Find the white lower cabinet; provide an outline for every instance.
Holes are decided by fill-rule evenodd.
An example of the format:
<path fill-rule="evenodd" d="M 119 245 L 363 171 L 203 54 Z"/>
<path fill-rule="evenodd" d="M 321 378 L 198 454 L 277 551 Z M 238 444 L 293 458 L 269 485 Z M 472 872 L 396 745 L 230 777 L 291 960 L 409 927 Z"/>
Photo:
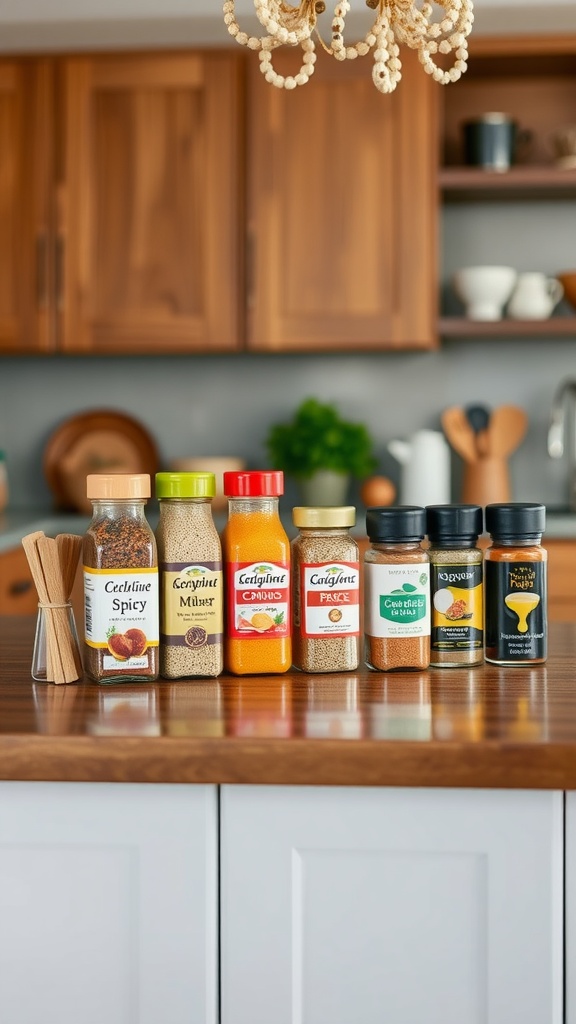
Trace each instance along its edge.
<path fill-rule="evenodd" d="M 217 787 L 213 786 L 1 782 L 0 787 L 0 1021 L 4 1024 L 216 1024 L 218 1013 Z"/>
<path fill-rule="evenodd" d="M 221 1024 L 563 1024 L 563 794 L 558 792 L 468 790 L 223 786 L 221 796 Z M 572 822 L 573 862 L 576 854 L 576 825 Z M 576 903 L 572 892 L 572 917 L 576 919 Z"/>
<path fill-rule="evenodd" d="M 565 967 L 566 971 L 566 1024 L 576 1024 L 576 792 L 568 792 L 566 796 L 566 845 L 565 852 L 566 874 L 566 927 L 565 931 L 566 941 Z"/>

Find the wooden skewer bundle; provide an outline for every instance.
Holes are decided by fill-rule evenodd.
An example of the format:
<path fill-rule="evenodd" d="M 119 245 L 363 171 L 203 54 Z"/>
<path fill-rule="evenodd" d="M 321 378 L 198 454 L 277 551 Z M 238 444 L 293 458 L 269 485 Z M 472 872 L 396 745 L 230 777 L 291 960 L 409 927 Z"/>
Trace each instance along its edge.
<path fill-rule="evenodd" d="M 82 665 L 76 637 L 71 624 L 70 600 L 82 544 L 82 537 L 71 534 L 61 534 L 54 538 L 46 537 L 42 530 L 25 536 L 22 541 L 39 598 L 39 615 L 43 617 L 45 628 L 46 660 L 46 681 L 58 684 L 72 682 L 82 677 Z"/>

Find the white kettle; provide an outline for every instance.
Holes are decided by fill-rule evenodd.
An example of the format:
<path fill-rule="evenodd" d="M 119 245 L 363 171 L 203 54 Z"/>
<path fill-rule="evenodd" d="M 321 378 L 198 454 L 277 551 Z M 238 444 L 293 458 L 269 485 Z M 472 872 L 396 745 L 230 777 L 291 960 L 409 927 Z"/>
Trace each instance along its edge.
<path fill-rule="evenodd" d="M 450 449 L 442 433 L 427 429 L 417 431 L 407 440 L 393 440 L 388 443 L 387 447 L 391 454 L 397 459 L 401 466 L 400 500 L 402 504 L 425 506 L 431 504 L 445 504 L 450 502 Z"/>

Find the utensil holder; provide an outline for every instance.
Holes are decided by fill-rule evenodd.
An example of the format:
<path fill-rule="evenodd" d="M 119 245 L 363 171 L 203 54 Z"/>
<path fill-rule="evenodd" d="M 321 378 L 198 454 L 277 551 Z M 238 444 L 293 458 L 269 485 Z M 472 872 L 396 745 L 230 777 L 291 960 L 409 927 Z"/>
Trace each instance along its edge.
<path fill-rule="evenodd" d="M 509 502 L 511 498 L 511 493 L 508 464 L 505 459 L 494 456 L 487 456 L 465 464 L 462 491 L 462 502 L 484 506 L 491 503 Z"/>

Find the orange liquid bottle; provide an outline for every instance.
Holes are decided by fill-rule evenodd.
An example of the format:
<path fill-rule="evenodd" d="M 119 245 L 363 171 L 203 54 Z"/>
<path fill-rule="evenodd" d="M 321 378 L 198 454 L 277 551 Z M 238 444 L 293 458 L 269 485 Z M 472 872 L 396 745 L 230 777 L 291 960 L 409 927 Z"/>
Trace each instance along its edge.
<path fill-rule="evenodd" d="M 224 491 L 229 500 L 229 516 L 222 535 L 222 546 L 226 585 L 226 617 L 224 654 L 225 668 L 234 675 L 285 673 L 291 665 L 290 542 L 279 517 L 278 498 L 283 492 L 283 473 L 279 471 L 250 471 L 246 472 L 225 472 L 223 477 Z"/>

